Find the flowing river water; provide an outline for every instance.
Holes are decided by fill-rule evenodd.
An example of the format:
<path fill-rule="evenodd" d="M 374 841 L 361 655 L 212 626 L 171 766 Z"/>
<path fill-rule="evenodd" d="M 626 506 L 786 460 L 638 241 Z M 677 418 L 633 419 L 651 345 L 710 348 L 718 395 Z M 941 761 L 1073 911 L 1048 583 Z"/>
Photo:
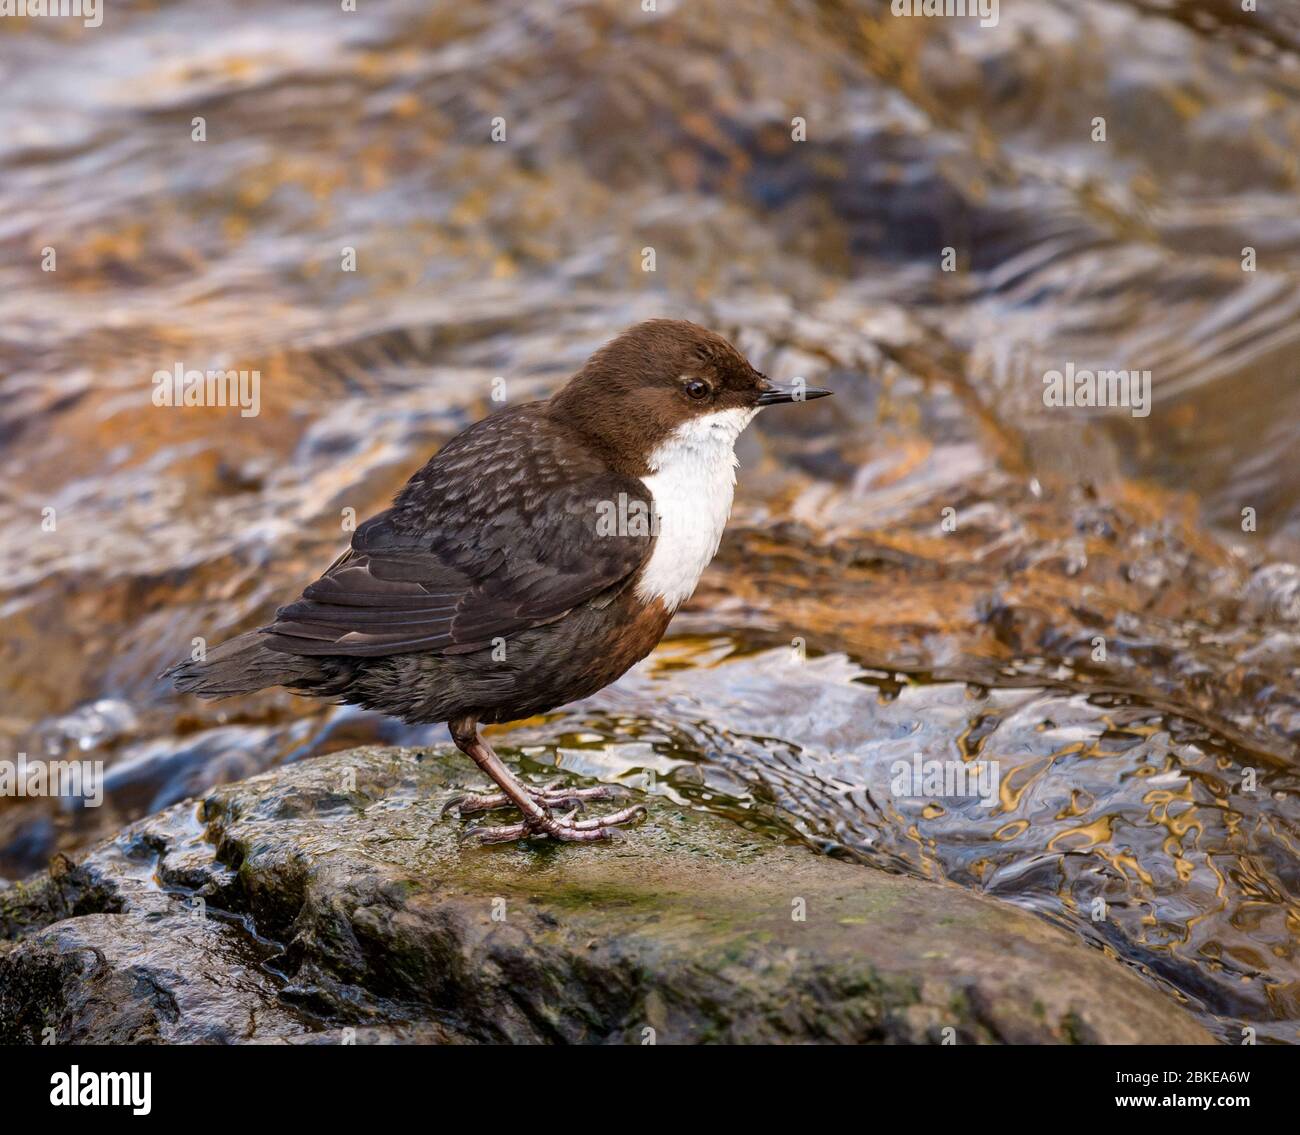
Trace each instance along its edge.
<path fill-rule="evenodd" d="M 338 555 L 351 522 L 377 510 L 442 441 L 500 405 L 546 396 L 603 340 L 639 318 L 688 316 L 730 335 L 771 377 L 833 387 L 837 397 L 761 418 L 741 440 L 738 500 L 720 554 L 659 652 L 588 702 L 496 732 L 531 761 L 642 788 L 876 867 L 952 881 L 1040 913 L 1180 998 L 1225 1040 L 1300 1041 L 1300 884 L 1297 743 L 1300 739 L 1300 17 L 1275 4 L 1248 18 L 1232 0 L 1004 0 L 998 22 L 893 17 L 888 3 L 637 3 L 534 0 L 475 5 L 190 3 L 117 2 L 99 29 L 57 19 L 0 20 L 0 753 L 103 760 L 108 792 L 100 809 L 49 799 L 0 799 L 0 875 L 16 879 L 152 810 L 267 767 L 371 740 L 434 742 L 446 734 L 272 692 L 220 704 L 177 697 L 154 677 L 192 647 L 258 625 Z M 1044 405 L 1043 373 L 1068 367 L 1151 370 L 1150 415 Z M 153 405 L 151 375 L 177 367 L 257 370 L 259 411 Z M 898 795 L 894 769 L 920 759 L 997 767 L 996 798 Z"/>

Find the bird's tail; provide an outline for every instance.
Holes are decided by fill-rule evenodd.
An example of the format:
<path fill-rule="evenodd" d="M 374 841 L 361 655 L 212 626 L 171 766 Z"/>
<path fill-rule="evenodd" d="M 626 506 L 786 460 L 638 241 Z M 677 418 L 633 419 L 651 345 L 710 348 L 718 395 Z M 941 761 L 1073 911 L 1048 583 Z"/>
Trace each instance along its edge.
<path fill-rule="evenodd" d="M 178 690 L 211 699 L 243 694 L 278 685 L 317 692 L 317 687 L 329 684 L 329 659 L 302 657 L 270 649 L 262 632 L 252 631 L 225 642 L 208 651 L 203 659 L 185 661 L 164 671 L 159 677 L 172 680 Z"/>

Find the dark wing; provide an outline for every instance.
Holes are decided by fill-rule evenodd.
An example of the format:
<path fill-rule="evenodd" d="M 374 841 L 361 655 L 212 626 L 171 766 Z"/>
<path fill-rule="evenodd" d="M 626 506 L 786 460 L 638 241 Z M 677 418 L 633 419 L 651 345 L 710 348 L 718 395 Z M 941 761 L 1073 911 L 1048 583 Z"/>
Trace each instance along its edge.
<path fill-rule="evenodd" d="M 469 435 L 501 435 L 504 427 L 490 419 L 453 441 L 407 485 L 392 508 L 358 527 L 350 550 L 265 629 L 270 647 L 292 654 L 366 656 L 425 651 L 452 653 L 479 649 L 523 629 L 554 620 L 576 606 L 625 586 L 647 557 L 654 540 L 643 525 L 609 525 L 620 500 L 648 500 L 641 481 L 557 453 L 553 426 L 540 421 L 532 433 L 505 433 L 506 450 Z M 483 477 L 483 460 L 493 461 L 492 477 Z"/>

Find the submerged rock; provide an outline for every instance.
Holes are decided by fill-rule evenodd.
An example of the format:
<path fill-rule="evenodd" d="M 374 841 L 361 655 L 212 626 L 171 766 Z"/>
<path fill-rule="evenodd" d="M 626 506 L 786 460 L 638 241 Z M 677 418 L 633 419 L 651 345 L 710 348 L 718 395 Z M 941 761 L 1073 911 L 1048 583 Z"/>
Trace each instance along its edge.
<path fill-rule="evenodd" d="M 1181 1007 L 1111 959 L 1031 915 L 952 886 L 888 874 L 751 833 L 718 817 L 653 801 L 649 819 L 614 845 L 476 846 L 441 809 L 474 779 L 457 753 L 365 747 L 298 764 L 230 785 L 141 821 L 73 864 L 64 860 L 0 898 L 0 1042 L 37 1044 L 51 1027 L 58 1043 L 137 1042 L 409 1043 L 420 1042 L 700 1043 L 707 1042 L 1210 1043 L 1212 1037 Z"/>

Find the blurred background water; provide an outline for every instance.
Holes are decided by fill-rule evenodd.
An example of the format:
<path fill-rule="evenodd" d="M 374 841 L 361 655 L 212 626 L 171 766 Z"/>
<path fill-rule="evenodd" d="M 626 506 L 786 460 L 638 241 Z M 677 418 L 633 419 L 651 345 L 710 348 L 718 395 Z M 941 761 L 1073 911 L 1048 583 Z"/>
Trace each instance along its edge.
<path fill-rule="evenodd" d="M 1226 1039 L 1300 1040 L 1297 763 L 1300 656 L 1300 9 L 1275 3 L 1247 16 L 1234 0 L 1003 0 L 998 20 L 898 18 L 881 2 L 591 2 L 297 3 L 111 2 L 99 29 L 61 18 L 0 21 L 0 753 L 104 760 L 110 792 L 99 810 L 57 800 L 0 799 L 0 874 L 15 879 L 151 810 L 266 767 L 369 740 L 436 741 L 446 735 L 273 692 L 215 705 L 175 696 L 154 675 L 191 648 L 261 624 L 346 546 L 346 520 L 376 512 L 432 450 L 487 412 L 499 378 L 511 404 L 548 395 L 604 339 L 647 316 L 688 317 L 730 335 L 770 376 L 831 386 L 839 396 L 760 421 L 742 438 L 740 492 L 721 554 L 661 650 L 622 682 L 585 703 L 497 733 L 535 762 L 637 785 L 886 869 L 954 880 L 1056 920 L 1183 1000 Z M 1151 416 L 1044 407 L 1042 373 L 1066 366 L 1151 369 Z M 888 769 L 918 750 L 928 758 L 999 762 L 1000 802 L 895 798 Z M 261 412 L 153 406 L 151 375 L 175 367 L 259 370 Z"/>

